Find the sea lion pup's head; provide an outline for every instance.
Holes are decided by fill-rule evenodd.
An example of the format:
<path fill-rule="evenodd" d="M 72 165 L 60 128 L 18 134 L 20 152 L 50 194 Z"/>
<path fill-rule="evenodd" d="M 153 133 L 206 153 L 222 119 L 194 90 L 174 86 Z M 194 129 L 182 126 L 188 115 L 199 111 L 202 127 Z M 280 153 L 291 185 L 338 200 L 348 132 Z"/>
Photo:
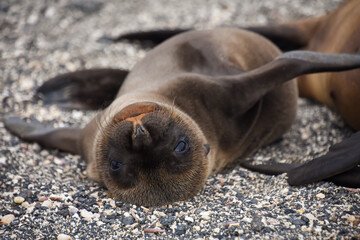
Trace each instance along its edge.
<path fill-rule="evenodd" d="M 97 166 L 102 180 L 114 199 L 135 204 L 149 206 L 158 206 L 187 199 L 194 196 L 203 186 L 208 174 L 209 162 L 207 157 L 209 150 L 209 146 L 206 142 L 205 138 L 197 124 L 187 115 L 174 107 L 145 102 L 132 104 L 124 108 L 114 116 L 110 122 L 104 127 L 97 145 Z"/>

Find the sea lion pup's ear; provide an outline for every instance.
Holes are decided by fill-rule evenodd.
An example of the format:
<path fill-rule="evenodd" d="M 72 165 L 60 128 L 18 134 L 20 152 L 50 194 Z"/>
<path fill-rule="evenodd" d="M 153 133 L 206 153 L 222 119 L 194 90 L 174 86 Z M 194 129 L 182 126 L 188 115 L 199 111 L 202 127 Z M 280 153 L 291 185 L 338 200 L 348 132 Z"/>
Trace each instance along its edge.
<path fill-rule="evenodd" d="M 39 122 L 34 122 L 28 123 L 18 117 L 6 117 L 4 120 L 5 127 L 11 132 L 22 139 L 26 141 L 32 142 L 36 142 L 43 146 L 51 148 L 56 148 L 64 151 L 69 152 L 76 154 L 80 154 L 78 147 L 78 143 L 80 138 L 81 129 L 77 128 L 60 128 L 56 129 L 47 127 Z"/>
<path fill-rule="evenodd" d="M 114 69 L 89 69 L 85 70 L 81 70 L 60 75 L 50 79 L 44 83 L 41 87 L 39 87 L 36 94 L 36 98 L 41 99 L 44 104 L 55 104 L 61 108 L 66 109 L 89 109 L 94 110 L 107 107 L 112 102 L 126 77 L 128 73 L 128 70 Z"/>
<path fill-rule="evenodd" d="M 310 73 L 344 71 L 360 67 L 360 55 L 320 53 L 309 51 L 290 51 L 279 56 L 269 63 L 258 68 L 238 75 L 224 76 L 216 77 L 218 80 L 223 82 L 237 97 L 237 102 L 242 104 L 241 111 L 242 113 L 246 112 L 250 108 L 266 94 L 277 86 L 298 76 Z"/>

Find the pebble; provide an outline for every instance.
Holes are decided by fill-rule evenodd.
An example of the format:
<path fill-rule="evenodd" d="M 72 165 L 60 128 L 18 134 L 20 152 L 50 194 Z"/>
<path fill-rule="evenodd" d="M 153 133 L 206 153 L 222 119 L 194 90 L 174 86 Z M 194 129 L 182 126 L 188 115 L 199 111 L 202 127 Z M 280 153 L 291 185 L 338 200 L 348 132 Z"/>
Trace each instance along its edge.
<path fill-rule="evenodd" d="M 1 223 L 4 224 L 8 225 L 15 220 L 15 216 L 13 214 L 9 214 L 4 216 L 1 218 Z"/>
<path fill-rule="evenodd" d="M 144 231 L 146 233 L 162 233 L 166 231 L 164 229 L 154 228 L 145 228 Z"/>
<path fill-rule="evenodd" d="M 325 197 L 326 196 L 322 193 L 318 193 L 317 195 L 316 193 L 316 197 L 319 199 L 324 199 Z"/>
<path fill-rule="evenodd" d="M 79 211 L 78 208 L 77 208 L 73 206 L 69 206 L 68 209 L 71 215 L 73 215 L 77 213 Z"/>
<path fill-rule="evenodd" d="M 81 209 L 83 210 L 80 210 L 80 215 L 86 220 L 90 221 L 94 216 L 94 214 L 90 212 L 85 209 Z"/>
<path fill-rule="evenodd" d="M 72 239 L 71 236 L 64 234 L 59 234 L 57 237 L 58 240 L 71 240 Z"/>
<path fill-rule="evenodd" d="M 211 212 L 207 211 L 203 212 L 201 212 L 200 215 L 202 219 L 209 220 L 211 219 L 210 214 L 211 216 Z"/>
<path fill-rule="evenodd" d="M 50 208 L 53 206 L 53 202 L 51 200 L 47 200 L 43 202 L 42 202 L 41 206 L 43 207 Z"/>
<path fill-rule="evenodd" d="M 17 197 L 15 197 L 14 200 L 15 203 L 20 204 L 24 202 L 25 200 L 23 197 L 19 196 Z"/>
<path fill-rule="evenodd" d="M 257 232 L 259 232 L 265 227 L 261 217 L 257 215 L 254 215 L 252 220 L 251 223 L 251 229 Z"/>

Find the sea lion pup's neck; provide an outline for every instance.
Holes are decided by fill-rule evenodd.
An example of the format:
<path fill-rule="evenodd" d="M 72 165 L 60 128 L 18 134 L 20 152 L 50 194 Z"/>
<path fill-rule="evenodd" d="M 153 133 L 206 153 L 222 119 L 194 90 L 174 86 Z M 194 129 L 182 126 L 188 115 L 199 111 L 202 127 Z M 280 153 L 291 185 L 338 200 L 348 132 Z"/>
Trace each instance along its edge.
<path fill-rule="evenodd" d="M 162 205 L 173 202 L 187 199 L 195 195 L 203 186 L 212 169 L 213 161 L 212 153 L 209 154 L 209 145 L 201 129 L 193 119 L 176 105 L 174 101 L 155 94 L 127 94 L 119 97 L 97 117 L 95 133 L 92 139 L 84 135 L 83 146 L 88 149 L 83 152 L 91 152 L 86 156 L 89 166 L 87 170 L 90 176 L 104 183 L 113 197 L 119 200 L 136 204 L 152 206 L 157 205 Z"/>

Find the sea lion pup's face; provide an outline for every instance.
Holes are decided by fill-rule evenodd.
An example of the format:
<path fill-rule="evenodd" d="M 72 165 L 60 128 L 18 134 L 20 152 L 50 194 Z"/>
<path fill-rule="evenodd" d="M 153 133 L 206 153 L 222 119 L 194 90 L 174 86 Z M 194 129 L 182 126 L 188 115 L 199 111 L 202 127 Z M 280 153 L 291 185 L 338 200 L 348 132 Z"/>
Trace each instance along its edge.
<path fill-rule="evenodd" d="M 185 200 L 195 195 L 202 187 L 208 175 L 208 157 L 209 147 L 200 129 L 192 119 L 182 112 L 174 108 L 151 103 L 137 103 L 126 107 L 114 116 L 111 122 L 107 124 L 99 140 L 97 155 L 97 165 L 102 179 L 114 199 L 135 204 L 149 206 L 158 206 L 171 203 L 176 201 Z"/>

